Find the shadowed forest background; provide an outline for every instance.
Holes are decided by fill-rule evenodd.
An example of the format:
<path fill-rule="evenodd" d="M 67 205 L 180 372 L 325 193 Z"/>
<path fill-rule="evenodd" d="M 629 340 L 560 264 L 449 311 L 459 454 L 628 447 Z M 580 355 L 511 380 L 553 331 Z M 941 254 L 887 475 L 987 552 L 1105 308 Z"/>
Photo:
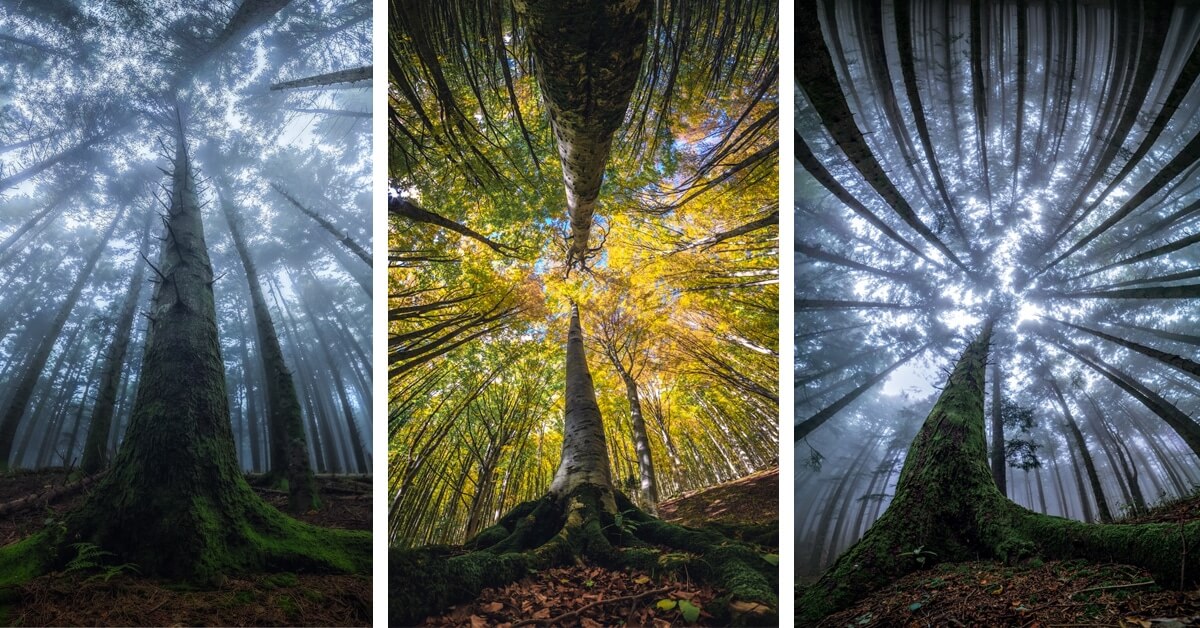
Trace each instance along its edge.
<path fill-rule="evenodd" d="M 771 2 L 579 2 L 398 4 L 390 27 L 389 262 L 389 520 L 391 615 L 393 623 L 443 625 L 526 620 L 545 624 L 765 621 L 775 610 L 778 375 L 777 6 Z"/>
<path fill-rule="evenodd" d="M 282 622 L 347 625 L 369 621 L 369 535 L 330 528 L 369 529 L 371 438 L 370 301 L 370 3 L 268 0 L 204 3 L 54 1 L 0 3 L 0 411 L 0 543 L 15 543 L 0 550 L 0 623 L 55 625 Z M 160 588 L 162 579 L 200 584 L 195 594 Z"/>
<path fill-rule="evenodd" d="M 1196 363 L 1200 186 L 1199 13 L 1189 3 L 807 2 L 798 7 L 796 75 L 796 534 L 799 617 L 841 624 L 1091 622 L 1194 614 L 1184 593 L 1168 590 L 1195 581 L 1200 441 L 1200 363 Z"/>

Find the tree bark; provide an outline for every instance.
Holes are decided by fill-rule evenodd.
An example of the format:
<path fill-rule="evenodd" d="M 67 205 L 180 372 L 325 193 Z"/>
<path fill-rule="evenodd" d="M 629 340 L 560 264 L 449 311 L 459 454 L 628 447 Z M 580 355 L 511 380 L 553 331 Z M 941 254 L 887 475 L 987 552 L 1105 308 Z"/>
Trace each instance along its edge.
<path fill-rule="evenodd" d="M 863 384 L 847 393 L 832 404 L 795 426 L 795 441 L 798 442 L 806 437 L 830 418 L 849 405 L 868 390 L 886 378 L 893 371 L 927 349 L 930 343 L 926 343 L 915 350 L 907 354 L 887 368 L 873 375 Z"/>
<path fill-rule="evenodd" d="M 370 81 L 372 76 L 372 66 L 363 66 L 287 81 L 277 83 L 270 85 L 270 91 L 315 87 L 322 88 L 345 85 L 365 81 Z"/>
<path fill-rule="evenodd" d="M 1082 434 L 1076 422 L 1056 381 L 1052 375 L 1046 374 L 1047 382 L 1057 401 L 1063 414 L 1071 438 L 1079 452 L 1084 464 L 1087 475 L 1098 509 L 1100 520 L 1105 523 L 1111 523 L 1113 518 L 1099 479 L 1092 456 L 1088 450 Z M 1085 497 L 1081 493 L 1081 499 Z"/>
<path fill-rule="evenodd" d="M 1006 473 L 1007 461 L 1005 452 L 1004 429 L 1002 411 L 1002 391 L 1000 365 L 998 359 L 994 359 L 993 365 L 991 423 L 992 437 L 990 462 L 992 475 L 1000 494 L 1007 495 L 1007 477 Z"/>
<path fill-rule="evenodd" d="M 234 245 L 243 267 L 248 286 L 255 322 L 257 344 L 265 378 L 271 459 L 268 476 L 272 485 L 287 491 L 289 508 L 293 513 L 301 513 L 321 506 L 308 457 L 308 450 L 299 400 L 293 378 L 284 359 L 278 336 L 263 294 L 257 270 L 241 230 L 240 217 L 235 214 L 230 201 L 219 194 L 219 202 L 227 222 Z"/>
<path fill-rule="evenodd" d="M 570 244 L 567 267 L 584 266 L 591 255 L 589 239 L 604 170 L 609 158 L 613 135 L 623 120 L 639 76 L 648 30 L 652 3 L 648 0 L 634 0 L 617 4 L 600 3 L 587 0 L 526 0 L 515 5 L 526 30 L 526 39 L 532 51 L 536 77 L 548 111 L 563 169 L 570 229 Z"/>
<path fill-rule="evenodd" d="M 66 517 L 64 539 L 94 544 L 114 554 L 117 561 L 135 563 L 142 575 L 212 583 L 223 582 L 230 574 L 269 569 L 356 572 L 369 571 L 371 546 L 368 534 L 318 528 L 292 520 L 265 503 L 250 488 L 236 460 L 212 289 L 214 278 L 206 246 L 194 171 L 187 150 L 181 115 L 177 110 L 167 226 L 158 265 L 152 268 L 157 276 L 138 391 L 127 435 L 113 465 L 79 510 Z M 66 564 L 75 550 L 62 542 L 55 564 Z"/>
<path fill-rule="evenodd" d="M 370 254 L 345 233 L 335 226 L 325 218 L 303 205 L 277 183 L 272 182 L 271 186 L 295 207 L 318 224 L 333 236 L 348 249 L 356 255 L 370 268 L 372 262 Z"/>
<path fill-rule="evenodd" d="M 560 463 L 550 486 L 550 494 L 560 498 L 568 496 L 579 486 L 586 484 L 595 486 L 600 493 L 599 500 L 602 507 L 610 513 L 616 513 L 608 454 L 601 414 L 596 399 L 591 376 L 587 365 L 583 335 L 580 323 L 578 305 L 572 302 L 566 354 L 566 384 L 563 443 Z"/>

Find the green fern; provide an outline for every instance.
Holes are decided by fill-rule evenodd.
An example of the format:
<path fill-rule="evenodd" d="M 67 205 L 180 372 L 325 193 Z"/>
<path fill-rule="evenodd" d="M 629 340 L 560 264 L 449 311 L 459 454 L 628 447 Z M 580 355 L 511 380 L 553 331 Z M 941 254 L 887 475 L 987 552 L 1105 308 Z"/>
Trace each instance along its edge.
<path fill-rule="evenodd" d="M 85 583 L 98 579 L 108 582 L 114 576 L 124 573 L 140 573 L 136 565 L 132 563 L 126 563 L 114 565 L 105 564 L 108 558 L 116 556 L 112 552 L 106 551 L 91 543 L 82 542 L 69 545 L 76 550 L 76 555 L 67 565 L 63 572 L 80 574 L 94 571 L 98 572 L 85 579 Z"/>

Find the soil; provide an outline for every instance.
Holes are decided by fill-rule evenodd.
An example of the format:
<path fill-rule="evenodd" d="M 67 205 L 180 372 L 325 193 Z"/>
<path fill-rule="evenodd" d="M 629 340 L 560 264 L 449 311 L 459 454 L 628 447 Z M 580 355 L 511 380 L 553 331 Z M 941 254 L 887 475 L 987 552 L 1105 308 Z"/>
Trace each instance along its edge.
<path fill-rule="evenodd" d="M 604 626 L 651 626 L 655 628 L 715 625 L 705 606 L 722 595 L 721 591 L 691 580 L 656 579 L 645 573 L 628 570 L 613 570 L 587 564 L 544 570 L 504 587 L 486 589 L 470 603 L 453 606 L 441 615 L 427 618 L 422 626 L 455 626 L 513 628 L 523 625 L 592 628 Z M 665 520 L 689 526 L 701 526 L 711 523 L 738 524 L 778 524 L 778 471 L 776 467 L 720 485 L 688 493 L 660 504 L 659 515 Z M 695 614 L 695 618 L 685 617 L 684 608 Z"/>
<path fill-rule="evenodd" d="M 110 573 L 51 573 L 21 585 L 15 605 L 0 608 L 0 625 L 33 626 L 81 625 L 110 626 L 224 625 L 233 626 L 363 626 L 371 623 L 371 581 L 370 577 L 281 573 L 248 575 L 228 578 L 214 589 L 197 590 L 169 582 L 140 577 L 131 568 Z M 300 519 L 315 525 L 370 531 L 371 527 L 370 478 L 360 481 L 336 477 L 317 476 L 324 508 L 301 515 Z M 87 489 L 0 517 L 0 545 L 12 543 L 40 529 L 51 518 L 57 518 L 82 504 Z M 61 470 L 13 473 L 0 481 L 0 504 L 60 487 L 68 482 L 68 474 Z M 286 494 L 256 486 L 255 491 L 278 508 L 286 505 Z"/>
<path fill-rule="evenodd" d="M 735 480 L 712 487 L 690 492 L 659 504 L 659 517 L 670 522 L 690 526 L 701 526 L 713 523 L 724 523 L 736 525 L 770 523 L 778 520 L 778 498 L 779 492 L 778 467 L 772 467 Z"/>
<path fill-rule="evenodd" d="M 1133 566 L 1080 560 L 1043 562 L 1035 559 L 1014 565 L 988 561 L 938 564 L 909 575 L 863 599 L 850 608 L 825 618 L 818 626 L 854 627 L 899 626 L 1019 626 L 1028 628 L 1058 626 L 1110 626 L 1115 627 L 1200 626 L 1200 590 L 1167 590 L 1158 586 L 1145 570 Z M 1120 522 L 1127 523 L 1191 521 L 1200 518 L 1200 493 L 1164 504 Z"/>

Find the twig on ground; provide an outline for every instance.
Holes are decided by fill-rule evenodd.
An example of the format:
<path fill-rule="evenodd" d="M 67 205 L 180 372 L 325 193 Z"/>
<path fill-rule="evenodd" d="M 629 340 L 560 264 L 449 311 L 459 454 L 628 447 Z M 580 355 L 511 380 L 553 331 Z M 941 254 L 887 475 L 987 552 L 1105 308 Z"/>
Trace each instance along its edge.
<path fill-rule="evenodd" d="M 512 628 L 528 625 L 546 624 L 551 625 L 562 625 L 565 620 L 578 617 L 583 612 L 597 606 L 612 603 L 635 600 L 652 595 L 670 592 L 674 587 L 668 586 L 636 594 L 596 601 L 570 612 L 554 617 L 542 619 L 525 619 L 513 624 Z"/>

